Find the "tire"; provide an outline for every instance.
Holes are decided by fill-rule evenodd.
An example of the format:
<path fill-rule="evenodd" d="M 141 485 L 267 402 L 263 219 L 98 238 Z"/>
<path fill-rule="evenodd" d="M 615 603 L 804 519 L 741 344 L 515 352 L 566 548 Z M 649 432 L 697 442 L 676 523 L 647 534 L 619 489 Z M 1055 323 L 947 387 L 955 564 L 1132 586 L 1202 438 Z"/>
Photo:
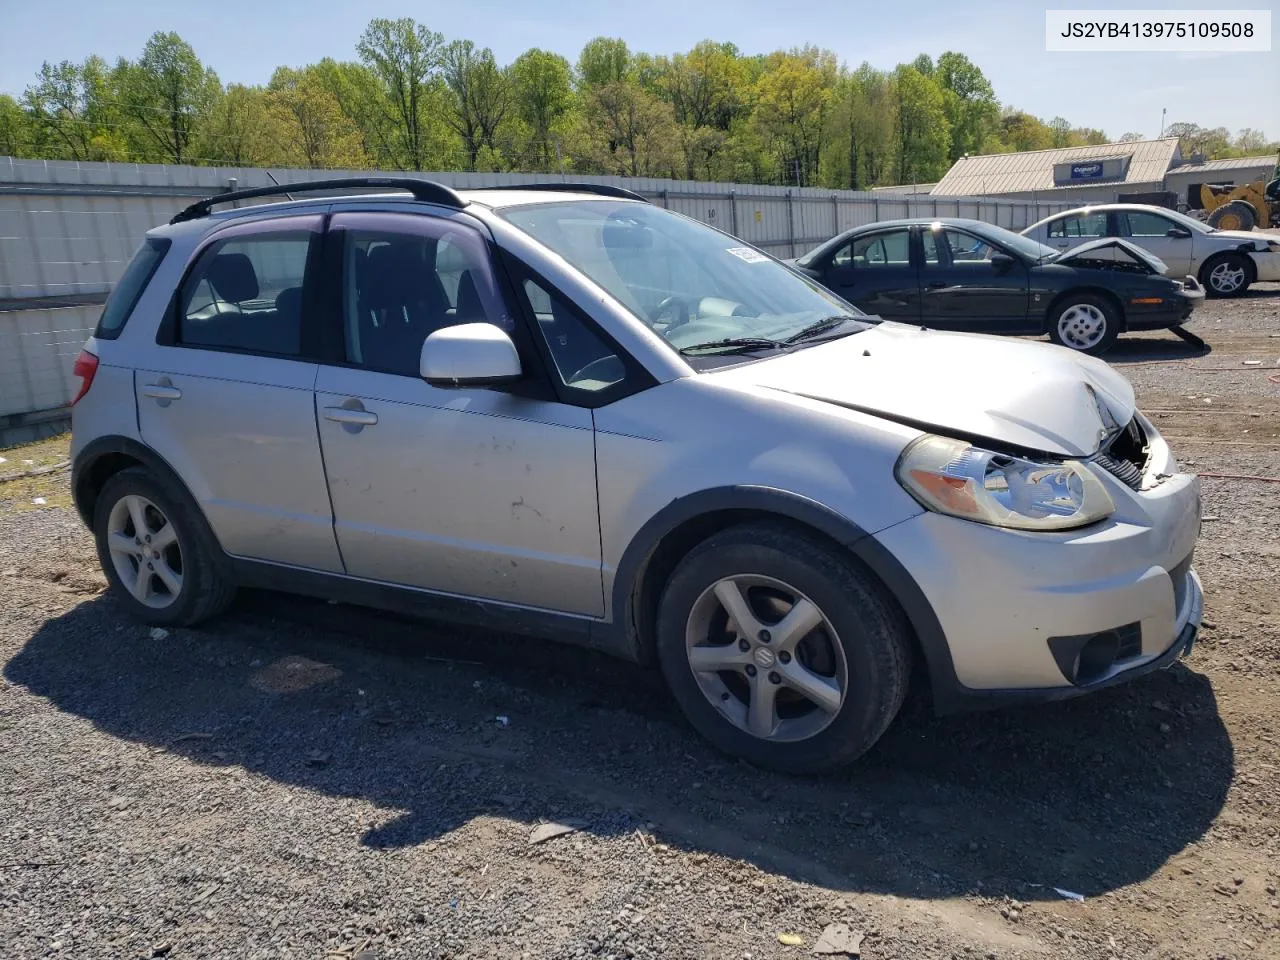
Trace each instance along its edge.
<path fill-rule="evenodd" d="M 1218 298 L 1231 298 L 1243 295 L 1253 281 L 1253 262 L 1242 254 L 1231 252 L 1216 255 L 1207 260 L 1200 270 L 1199 279 L 1208 296 Z"/>
<path fill-rule="evenodd" d="M 1120 322 L 1119 313 L 1114 303 L 1106 298 L 1092 294 L 1081 293 L 1067 295 L 1054 304 L 1049 316 L 1048 325 L 1050 338 L 1056 344 L 1091 355 L 1102 354 L 1113 345 L 1120 332 Z"/>
<path fill-rule="evenodd" d="M 159 626 L 191 626 L 221 613 L 233 599 L 234 587 L 219 564 L 218 546 L 190 496 L 173 482 L 139 466 L 118 472 L 105 483 L 94 506 L 93 530 L 100 562 L 115 597 L 136 620 Z M 141 581 L 136 572 L 149 563 L 144 589 L 136 588 Z M 129 538 L 134 541 L 132 553 L 127 552 Z M 139 517 L 143 528 L 139 536 Z"/>
<path fill-rule="evenodd" d="M 694 728 L 717 748 L 759 767 L 797 774 L 819 773 L 848 765 L 861 756 L 881 737 L 899 711 L 906 693 L 910 663 L 910 632 L 903 615 L 878 581 L 841 550 L 782 524 L 762 523 L 734 527 L 710 537 L 690 552 L 672 572 L 659 602 L 656 649 L 662 670 L 675 699 Z M 731 640 L 732 620 L 716 589 L 725 582 L 733 583 L 748 604 L 747 613 L 769 630 L 786 629 L 781 614 L 807 600 L 821 622 L 791 638 L 762 631 L 753 640 L 703 645 L 703 639 Z M 694 647 L 710 666 L 723 657 L 741 661 L 725 670 L 694 672 Z M 764 736 L 751 732 L 753 702 L 761 705 L 770 732 Z M 801 685 L 821 690 L 826 709 L 798 691 Z M 754 683 L 765 692 L 757 701 Z"/>
<path fill-rule="evenodd" d="M 1257 213 L 1251 203 L 1241 200 L 1232 200 L 1214 210 L 1208 217 L 1208 224 L 1216 229 L 1248 231 L 1255 227 L 1258 219 Z"/>

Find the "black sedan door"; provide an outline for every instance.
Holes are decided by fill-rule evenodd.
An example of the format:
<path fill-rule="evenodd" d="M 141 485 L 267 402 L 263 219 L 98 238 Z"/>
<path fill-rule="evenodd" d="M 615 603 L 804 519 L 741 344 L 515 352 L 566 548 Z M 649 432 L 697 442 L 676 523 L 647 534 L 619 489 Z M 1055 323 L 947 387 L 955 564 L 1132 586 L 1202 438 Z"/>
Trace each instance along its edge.
<path fill-rule="evenodd" d="M 920 319 L 919 269 L 911 254 L 911 227 L 903 226 L 857 235 L 819 263 L 809 263 L 808 269 L 823 285 L 867 313 L 890 320 L 918 323 Z"/>
<path fill-rule="evenodd" d="M 921 320 L 926 325 L 941 328 L 997 333 L 1038 332 L 1028 318 L 1028 267 L 1022 259 L 1002 250 L 975 234 L 954 226 L 944 225 L 922 230 L 923 261 L 920 273 L 922 290 Z"/>

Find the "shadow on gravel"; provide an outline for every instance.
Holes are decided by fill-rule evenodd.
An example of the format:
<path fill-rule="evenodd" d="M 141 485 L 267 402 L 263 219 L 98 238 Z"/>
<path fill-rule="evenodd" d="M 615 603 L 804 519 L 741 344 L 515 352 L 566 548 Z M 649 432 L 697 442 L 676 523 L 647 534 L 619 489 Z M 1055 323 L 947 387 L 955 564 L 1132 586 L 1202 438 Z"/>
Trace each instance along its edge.
<path fill-rule="evenodd" d="M 1196 346 L 1170 334 L 1167 339 L 1142 338 L 1132 339 L 1122 337 L 1117 340 L 1103 357 L 1108 363 L 1121 366 L 1127 363 L 1148 363 L 1158 361 L 1179 361 L 1204 357 L 1212 353 L 1212 345 Z"/>
<path fill-rule="evenodd" d="M 739 858 L 772 872 L 832 888 L 945 898 L 970 891 L 1028 899 L 1055 898 L 1055 885 L 1091 896 L 1142 880 L 1205 833 L 1222 807 L 1234 768 L 1233 750 L 1207 679 L 1184 666 L 1075 702 L 939 720 L 912 702 L 879 746 L 855 768 L 834 777 L 804 780 L 760 772 L 714 754 L 683 724 L 656 674 L 566 646 L 416 623 L 373 612 L 268 594 L 250 594 L 216 624 L 159 638 L 123 618 L 109 598 L 98 598 L 45 623 L 4 669 L 4 677 L 114 737 L 159 748 L 209 766 L 232 765 L 325 795 L 362 798 L 377 806 L 382 818 L 362 840 L 371 847 L 403 847 L 445 834 L 477 816 L 577 822 L 586 833 L 624 837 L 645 826 L 673 846 Z"/>

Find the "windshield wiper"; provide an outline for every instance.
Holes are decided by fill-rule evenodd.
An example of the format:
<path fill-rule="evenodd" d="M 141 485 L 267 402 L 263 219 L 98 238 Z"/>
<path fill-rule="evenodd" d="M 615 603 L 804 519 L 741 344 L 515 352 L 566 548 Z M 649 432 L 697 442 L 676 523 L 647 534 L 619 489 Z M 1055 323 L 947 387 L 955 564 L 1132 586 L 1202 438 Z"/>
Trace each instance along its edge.
<path fill-rule="evenodd" d="M 679 352 L 683 355 L 693 355 L 712 352 L 726 353 L 745 352 L 755 349 L 767 348 L 772 349 L 780 349 L 786 346 L 786 342 L 760 337 L 735 337 L 695 344 L 679 348 Z"/>
<path fill-rule="evenodd" d="M 783 342 L 787 344 L 792 344 L 815 337 L 844 324 L 849 321 L 854 321 L 859 318 L 848 315 L 836 315 L 821 319 L 812 323 L 786 338 Z"/>

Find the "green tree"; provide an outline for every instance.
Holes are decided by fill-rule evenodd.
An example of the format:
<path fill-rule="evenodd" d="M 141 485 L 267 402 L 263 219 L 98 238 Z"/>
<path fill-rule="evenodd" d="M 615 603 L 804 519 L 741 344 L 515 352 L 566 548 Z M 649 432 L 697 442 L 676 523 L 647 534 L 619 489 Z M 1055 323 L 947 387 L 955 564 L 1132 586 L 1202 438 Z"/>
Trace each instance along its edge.
<path fill-rule="evenodd" d="M 803 186 L 815 183 L 818 173 L 828 108 L 831 101 L 837 73 L 834 55 L 810 47 L 789 53 L 773 54 L 768 69 L 756 84 L 755 123 L 767 142 L 772 144 L 782 182 Z"/>
<path fill-rule="evenodd" d="M 203 158 L 240 166 L 287 164 L 284 131 L 271 111 L 270 97 L 260 88 L 231 84 L 214 103 L 200 129 L 195 145 L 196 151 Z"/>
<path fill-rule="evenodd" d="M 46 156 L 76 160 L 101 160 L 122 159 L 127 153 L 121 115 L 112 102 L 109 67 L 99 56 L 89 56 L 81 65 L 65 60 L 57 64 L 43 63 L 35 82 L 26 88 L 23 99 L 30 121 L 31 146 L 39 145 Z"/>
<path fill-rule="evenodd" d="M 824 180 L 831 185 L 857 190 L 884 183 L 890 172 L 897 107 L 890 76 L 864 62 L 856 71 L 841 78 L 837 91 L 837 104 L 831 115 L 832 130 L 829 135 Z"/>
<path fill-rule="evenodd" d="M 1104 131 L 1095 128 L 1077 127 L 1070 131 L 1070 140 L 1072 145 L 1101 145 L 1110 142 Z"/>
<path fill-rule="evenodd" d="M 22 157 L 28 155 L 28 151 L 32 148 L 28 117 L 13 97 L 0 93 L 0 156 Z"/>
<path fill-rule="evenodd" d="M 669 176 L 675 159 L 675 123 L 670 106 L 652 94 L 631 83 L 616 81 L 592 89 L 586 95 L 580 151 L 583 164 L 607 174 L 630 176 Z"/>
<path fill-rule="evenodd" d="M 514 85 L 516 112 L 529 129 L 529 161 L 542 170 L 553 169 L 553 160 L 557 155 L 557 135 L 563 131 L 563 124 L 573 104 L 570 66 L 565 57 L 533 47 L 515 60 L 510 69 Z"/>
<path fill-rule="evenodd" d="M 1070 123 L 1065 118 L 1055 117 L 1046 124 L 1050 134 L 1050 145 L 1055 148 L 1072 146 L 1072 132 Z"/>
<path fill-rule="evenodd" d="M 897 183 L 902 184 L 938 180 L 947 169 L 950 144 L 950 131 L 944 107 L 943 91 L 933 79 L 908 66 L 898 68 L 894 77 L 897 96 L 896 146 L 897 150 Z"/>
<path fill-rule="evenodd" d="M 1144 140 L 1144 135 L 1136 132 L 1127 132 L 1121 136 L 1117 142 L 1132 142 Z"/>
<path fill-rule="evenodd" d="M 1233 150 L 1238 152 L 1242 155 L 1258 154 L 1275 151 L 1275 145 L 1269 142 L 1264 132 L 1260 130 L 1251 128 L 1244 128 L 1239 131 L 1232 144 Z"/>
<path fill-rule="evenodd" d="M 631 65 L 631 54 L 625 41 L 617 38 L 596 37 L 585 44 L 577 62 L 577 76 L 580 86 L 585 88 L 602 86 L 609 83 L 620 82 L 628 78 Z"/>
<path fill-rule="evenodd" d="M 440 150 L 438 123 L 446 100 L 439 75 L 443 37 L 410 18 L 396 19 L 376 18 L 369 23 L 356 46 L 362 62 L 378 80 L 381 87 L 381 102 L 369 105 L 386 113 L 395 134 L 389 143 L 392 162 L 401 169 L 423 170 Z"/>
<path fill-rule="evenodd" d="M 288 146 L 284 151 L 291 163 L 315 169 L 359 169 L 369 166 L 359 131 L 351 118 L 345 114 L 317 67 L 309 67 L 298 70 L 280 66 L 274 73 L 269 84 L 271 119 L 278 131 L 277 139 Z"/>
<path fill-rule="evenodd" d="M 402 143 L 399 126 L 390 108 L 381 82 L 373 70 L 359 62 L 340 62 L 325 57 L 318 63 L 308 68 L 333 98 L 344 116 L 353 124 L 360 138 L 362 153 L 374 167 L 382 169 L 404 166 L 399 160 Z"/>
<path fill-rule="evenodd" d="M 722 44 L 707 40 L 698 44 L 687 54 L 676 54 L 668 60 L 661 58 L 657 87 L 662 98 L 670 104 L 679 127 L 681 149 L 685 159 L 685 176 L 693 180 L 700 171 L 709 176 L 716 156 L 726 145 L 729 131 L 743 108 L 745 93 L 744 73 L 738 62 L 737 49 L 731 44 Z"/>
<path fill-rule="evenodd" d="M 1194 153 L 1202 153 L 1208 159 L 1224 157 L 1231 151 L 1231 139 L 1229 131 L 1225 127 L 1204 128 L 1194 123 L 1176 122 L 1169 125 L 1166 129 L 1165 136 L 1178 137 L 1180 151 L 1185 158 Z"/>
<path fill-rule="evenodd" d="M 999 105 L 990 83 L 981 70 L 964 55 L 949 50 L 940 56 L 933 77 L 942 87 L 944 94 L 944 109 L 950 126 L 951 144 L 949 159 L 953 163 L 964 155 L 983 152 L 985 144 L 999 129 Z"/>
<path fill-rule="evenodd" d="M 499 131 L 511 110 L 513 98 L 512 85 L 508 72 L 499 68 L 490 49 L 477 50 L 472 41 L 453 41 L 443 50 L 444 78 L 451 95 L 449 122 L 455 133 L 461 138 L 467 158 L 467 170 L 476 170 L 481 149 L 488 147 L 489 165 L 501 155 L 497 138 Z"/>
<path fill-rule="evenodd" d="M 175 33 L 157 32 L 149 38 L 137 63 L 120 60 L 114 72 L 117 87 L 124 109 L 136 123 L 145 154 L 173 163 L 183 163 L 191 159 L 189 148 L 199 125 L 222 92 L 216 72 L 202 64 L 192 48 Z"/>
<path fill-rule="evenodd" d="M 1048 149 L 1052 146 L 1053 139 L 1052 132 L 1042 121 L 1025 112 L 1011 109 L 1005 111 L 1001 118 L 1001 129 L 1000 138 L 1007 147 L 1015 152 Z"/>

